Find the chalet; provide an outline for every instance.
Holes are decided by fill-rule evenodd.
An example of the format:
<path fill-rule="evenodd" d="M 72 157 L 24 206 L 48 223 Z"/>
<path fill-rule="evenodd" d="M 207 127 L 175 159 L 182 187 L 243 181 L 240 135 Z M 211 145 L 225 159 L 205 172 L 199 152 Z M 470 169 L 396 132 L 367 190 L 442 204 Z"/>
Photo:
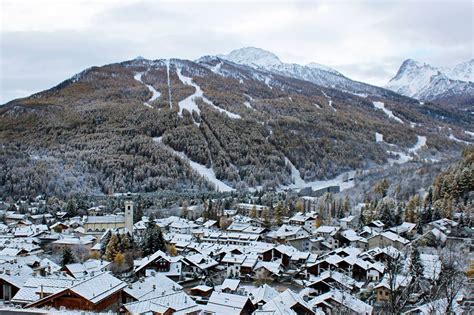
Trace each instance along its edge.
<path fill-rule="evenodd" d="M 310 307 L 306 301 L 300 296 L 292 291 L 288 289 L 273 298 L 269 301 L 262 307 L 262 314 L 268 314 L 269 312 L 273 311 L 273 314 L 292 314 L 307 315 L 311 315 L 315 314 Z M 283 308 L 284 312 L 280 312 Z M 258 312 L 255 314 L 259 314 Z M 264 313 L 263 312 L 268 312 Z"/>
<path fill-rule="evenodd" d="M 54 275 L 45 277 L 36 277 L 34 276 L 29 278 L 12 298 L 11 301 L 14 304 L 22 305 L 23 306 L 32 303 L 66 288 L 71 287 L 74 283 L 74 278 L 68 275 L 56 274 L 58 275 Z"/>
<path fill-rule="evenodd" d="M 153 272 L 151 275 L 140 279 L 124 288 L 122 298 L 123 303 L 131 303 L 131 302 L 148 300 L 158 295 L 166 295 L 174 293 L 182 290 L 182 286 L 170 279 L 165 275 Z"/>
<path fill-rule="evenodd" d="M 355 314 L 371 315 L 373 312 L 373 307 L 370 305 L 358 299 L 352 295 L 340 290 L 336 289 L 332 289 L 328 292 L 323 294 L 316 297 L 308 302 L 312 309 L 317 309 L 322 311 L 326 314 L 350 314 L 357 315 Z"/>
<path fill-rule="evenodd" d="M 339 223 L 341 228 L 344 229 L 356 229 L 357 227 L 357 221 L 355 216 L 351 215 L 340 219 L 339 218 Z"/>
<path fill-rule="evenodd" d="M 174 280 L 178 280 L 181 278 L 182 268 L 181 256 L 172 257 L 163 252 L 159 250 L 150 256 L 145 257 L 141 260 L 135 262 L 135 273 L 140 277 L 146 276 L 147 274 L 151 274 L 151 272 L 162 273 L 167 276 Z"/>
<path fill-rule="evenodd" d="M 191 224 L 190 224 L 185 220 L 178 220 L 176 221 L 175 221 L 169 225 L 169 229 L 170 233 L 185 234 L 190 234 L 191 232 Z"/>
<path fill-rule="evenodd" d="M 225 279 L 221 286 L 221 291 L 225 293 L 236 293 L 238 289 L 240 284 L 240 280 L 236 279 Z"/>
<path fill-rule="evenodd" d="M 312 212 L 308 212 L 304 213 L 298 212 L 289 219 L 288 223 L 291 225 L 304 227 L 307 231 L 312 232 L 316 229 L 316 221 L 318 216 L 316 213 Z"/>
<path fill-rule="evenodd" d="M 354 230 L 350 229 L 347 229 L 347 230 L 339 232 L 336 236 L 337 241 L 338 239 L 339 246 L 344 247 L 348 246 L 360 248 L 364 249 L 366 248 L 368 243 L 367 239 L 357 234 Z"/>
<path fill-rule="evenodd" d="M 211 258 L 201 254 L 192 254 L 194 255 L 189 255 L 183 258 L 182 257 L 183 267 L 183 273 L 198 275 L 196 274 L 202 274 L 206 275 L 217 266 L 218 266 L 218 262 Z"/>
<path fill-rule="evenodd" d="M 190 293 L 192 296 L 199 297 L 207 298 L 208 297 L 212 294 L 213 290 L 213 288 L 209 286 L 205 285 L 199 285 L 190 289 Z"/>
<path fill-rule="evenodd" d="M 23 286 L 26 282 L 32 275 L 33 271 L 26 267 L 24 271 L 20 269 L 21 273 L 16 271 L 14 273 L 8 269 L 0 272 L 0 299 L 6 302 L 11 300 Z M 27 268 L 30 272 L 24 272 Z"/>
<path fill-rule="evenodd" d="M 59 254 L 66 248 L 68 248 L 73 252 L 89 252 L 94 244 L 95 237 L 90 236 L 84 237 L 67 237 L 61 238 L 51 243 L 51 248 L 54 254 Z"/>
<path fill-rule="evenodd" d="M 256 279 L 263 280 L 276 280 L 281 277 L 283 273 L 283 269 L 281 264 L 278 262 L 270 262 L 258 261 L 254 268 L 254 274 Z"/>
<path fill-rule="evenodd" d="M 252 314 L 255 308 L 250 299 L 246 296 L 231 294 L 220 292 L 213 292 L 209 299 L 208 304 L 204 307 L 203 314 L 206 315 L 219 315 L 223 314 L 230 315 L 248 315 Z"/>
<path fill-rule="evenodd" d="M 378 220 L 377 220 L 370 222 L 367 226 L 373 230 L 380 233 L 383 229 L 384 229 L 385 225 L 382 221 Z"/>
<path fill-rule="evenodd" d="M 288 240 L 311 236 L 310 235 L 310 233 L 302 227 L 300 226 L 294 226 L 283 224 L 278 230 L 269 232 L 267 235 L 267 237 L 276 243 L 279 243 L 284 244 L 288 242 Z"/>
<path fill-rule="evenodd" d="M 236 275 L 240 275 L 240 270 L 243 263 L 247 257 L 247 255 L 235 255 L 231 253 L 229 253 L 224 256 L 220 262 L 220 264 L 226 267 L 226 271 L 227 277 L 235 277 Z"/>
<path fill-rule="evenodd" d="M 90 259 L 82 263 L 77 263 L 69 264 L 63 267 L 62 270 L 72 277 L 77 279 L 85 277 L 92 273 L 97 273 L 111 270 L 111 262 L 100 260 Z"/>
<path fill-rule="evenodd" d="M 265 304 L 276 297 L 279 293 L 272 287 L 266 284 L 264 284 L 264 285 L 254 289 L 250 292 L 250 296 L 253 304 L 256 306 Z"/>
<path fill-rule="evenodd" d="M 371 249 L 377 247 L 384 247 L 391 246 L 395 248 L 400 250 L 401 249 L 410 243 L 408 240 L 392 232 L 388 231 L 387 231 L 380 234 L 373 236 L 368 239 L 368 248 Z"/>
<path fill-rule="evenodd" d="M 333 288 L 342 287 L 347 291 L 352 292 L 357 292 L 363 287 L 363 282 L 358 282 L 352 278 L 342 273 L 335 271 L 325 271 L 317 277 L 310 277 L 308 287 L 315 289 L 318 294 L 322 294 L 328 292 Z"/>
<path fill-rule="evenodd" d="M 253 271 L 258 261 L 258 256 L 253 254 L 247 254 L 245 259 L 241 265 L 240 268 L 240 277 L 246 279 L 251 279 L 252 277 Z"/>
<path fill-rule="evenodd" d="M 332 226 L 319 226 L 315 231 L 316 235 L 324 238 L 326 240 L 322 243 L 326 243 L 329 249 L 333 249 L 339 247 L 339 243 L 336 236 L 338 232 L 340 229 L 340 227 Z"/>
<path fill-rule="evenodd" d="M 176 313 L 176 314 L 197 315 L 201 314 L 201 309 L 192 298 L 182 291 L 166 293 L 161 292 L 158 290 L 154 296 L 146 300 L 142 300 L 125 304 L 121 308 L 121 313 L 130 314 L 141 314 L 170 315 Z"/>
<path fill-rule="evenodd" d="M 389 300 L 392 289 L 396 290 L 401 287 L 403 288 L 408 287 L 412 280 L 411 276 L 396 275 L 391 284 L 387 275 L 382 280 L 378 285 L 374 287 L 376 294 L 376 298 L 377 302 L 384 302 Z"/>
<path fill-rule="evenodd" d="M 390 228 L 389 230 L 394 233 L 401 236 L 406 237 L 410 237 L 410 238 L 416 235 L 416 223 L 404 222 L 400 225 L 395 227 Z"/>
<path fill-rule="evenodd" d="M 27 305 L 26 308 L 50 307 L 57 309 L 63 308 L 73 310 L 79 310 L 99 312 L 118 311 L 121 301 L 122 290 L 127 286 L 127 284 L 108 273 L 99 273 L 82 279 L 76 284 L 55 292 Z"/>

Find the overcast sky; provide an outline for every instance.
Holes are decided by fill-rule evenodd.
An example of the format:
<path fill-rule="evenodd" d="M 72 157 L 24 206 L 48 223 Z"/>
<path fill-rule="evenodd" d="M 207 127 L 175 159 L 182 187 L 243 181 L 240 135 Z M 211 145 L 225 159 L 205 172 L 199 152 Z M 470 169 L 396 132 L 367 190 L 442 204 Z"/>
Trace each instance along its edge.
<path fill-rule="evenodd" d="M 473 58 L 474 1 L 404 1 L 334 1 L 179 1 L 89 0 L 0 0 L 0 49 L 0 104 L 51 87 L 87 67 L 126 60 L 139 56 L 154 59 L 174 57 L 192 59 L 205 55 L 227 53 L 234 49 L 249 46 L 259 47 L 274 52 L 284 61 L 303 64 L 315 62 L 331 66 L 351 78 L 377 85 L 383 85 L 393 76 L 404 59 L 411 58 L 438 66 L 450 66 Z"/>

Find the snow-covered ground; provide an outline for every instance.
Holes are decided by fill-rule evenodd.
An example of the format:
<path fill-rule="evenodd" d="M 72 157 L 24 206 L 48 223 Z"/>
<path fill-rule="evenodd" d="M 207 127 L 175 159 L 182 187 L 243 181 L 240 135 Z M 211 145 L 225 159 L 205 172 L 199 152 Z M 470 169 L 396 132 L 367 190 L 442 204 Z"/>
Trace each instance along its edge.
<path fill-rule="evenodd" d="M 251 105 L 250 102 L 246 101 L 245 100 L 244 104 L 247 108 L 255 110 Z"/>
<path fill-rule="evenodd" d="M 376 142 L 381 142 L 385 141 L 383 139 L 383 135 L 377 132 L 376 131 L 375 136 Z"/>
<path fill-rule="evenodd" d="M 392 111 L 386 108 L 385 107 L 383 102 L 374 101 L 373 104 L 375 108 L 380 109 L 390 118 L 393 119 L 398 122 L 403 124 L 403 121 L 399 118 L 394 115 Z"/>
<path fill-rule="evenodd" d="M 409 150 L 410 153 L 415 153 L 419 151 L 423 146 L 427 146 L 426 145 L 427 138 L 424 136 L 417 136 L 417 143 L 411 148 Z"/>
<path fill-rule="evenodd" d="M 294 182 L 293 184 L 282 186 L 279 188 L 282 190 L 290 189 L 299 190 L 305 188 L 310 187 L 314 190 L 325 188 L 331 186 L 339 186 L 341 191 L 350 188 L 354 186 L 354 180 L 346 180 L 349 178 L 353 178 L 355 174 L 355 171 L 346 172 L 341 174 L 333 179 L 325 180 L 319 180 L 307 182 L 302 178 L 300 173 L 298 169 L 293 165 L 289 159 L 285 157 L 285 161 L 290 165 L 291 169 L 291 175 Z"/>
<path fill-rule="evenodd" d="M 271 78 L 269 77 L 265 77 L 264 83 L 271 89 L 273 89 L 273 88 L 270 84 Z"/>
<path fill-rule="evenodd" d="M 200 115 L 200 111 L 198 106 L 195 102 L 196 98 L 201 98 L 204 102 L 220 112 L 226 114 L 229 118 L 236 119 L 240 119 L 241 117 L 240 115 L 232 113 L 215 105 L 208 99 L 203 95 L 203 91 L 201 89 L 197 84 L 193 82 L 192 78 L 184 76 L 181 72 L 181 68 L 177 69 L 177 74 L 181 82 L 187 85 L 193 86 L 195 89 L 194 93 L 178 103 L 180 109 L 178 114 L 181 118 L 183 109 L 187 109 L 191 113 L 194 111 Z"/>
<path fill-rule="evenodd" d="M 463 131 L 471 137 L 474 137 L 474 132 L 472 132 L 465 130 L 467 131 Z"/>
<path fill-rule="evenodd" d="M 329 107 L 333 109 L 335 111 L 337 111 L 337 109 L 332 106 L 332 102 L 333 104 L 331 97 L 326 94 L 323 90 L 321 90 L 322 94 L 327 98 Z"/>
<path fill-rule="evenodd" d="M 215 185 L 217 191 L 222 192 L 228 192 L 236 190 L 223 182 L 216 178 L 215 172 L 212 168 L 208 168 L 204 165 L 193 161 L 183 152 L 179 152 L 174 150 L 170 147 L 162 143 L 162 137 L 157 137 L 152 140 L 158 144 L 164 146 L 168 150 L 182 159 L 188 162 L 193 170 L 194 170 L 200 175 L 210 182 Z"/>
<path fill-rule="evenodd" d="M 388 161 L 390 165 L 397 164 L 403 164 L 409 161 L 413 160 L 415 154 L 416 155 L 426 144 L 427 138 L 424 136 L 417 136 L 417 141 L 415 145 L 411 148 L 408 149 L 408 153 L 407 153 L 403 151 L 387 151 L 387 154 L 388 153 L 400 156 L 399 157 L 398 159 L 388 159 Z"/>
<path fill-rule="evenodd" d="M 449 137 L 449 139 L 459 143 L 468 144 L 470 144 L 470 142 L 459 139 L 452 134 L 450 134 Z"/>
<path fill-rule="evenodd" d="M 223 63 L 222 62 L 218 62 L 220 63 L 217 63 L 214 67 L 210 68 L 211 71 L 216 74 L 220 74 L 220 69 Z"/>
<path fill-rule="evenodd" d="M 141 79 L 144 73 L 142 72 L 135 74 L 134 79 L 139 82 L 145 85 L 152 93 L 152 97 L 146 102 L 144 102 L 144 105 L 151 108 L 153 107 L 148 103 L 158 99 L 161 95 L 161 93 L 154 88 L 154 87 L 143 82 L 142 79 Z"/>

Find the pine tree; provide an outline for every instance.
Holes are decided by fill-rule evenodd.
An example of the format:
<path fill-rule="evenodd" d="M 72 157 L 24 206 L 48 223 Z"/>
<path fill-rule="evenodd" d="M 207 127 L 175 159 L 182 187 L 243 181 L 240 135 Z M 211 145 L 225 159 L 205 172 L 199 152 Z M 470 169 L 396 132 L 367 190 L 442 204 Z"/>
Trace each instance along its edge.
<path fill-rule="evenodd" d="M 283 210 L 283 206 L 281 202 L 280 201 L 277 205 L 277 207 L 275 209 L 275 220 L 277 225 L 280 226 L 282 225 L 283 221 L 282 222 Z"/>
<path fill-rule="evenodd" d="M 136 223 L 143 219 L 142 218 L 144 214 L 143 209 L 141 205 L 138 205 L 136 209 L 134 210 L 133 217 L 133 222 Z"/>
<path fill-rule="evenodd" d="M 418 277 L 422 277 L 423 275 L 424 269 L 423 265 L 421 261 L 420 254 L 417 246 L 413 246 L 411 252 L 411 256 L 410 271 L 414 276 Z"/>
<path fill-rule="evenodd" d="M 74 217 L 78 215 L 76 201 L 73 199 L 69 199 L 69 200 L 66 206 L 66 212 L 68 217 Z"/>
<path fill-rule="evenodd" d="M 146 256 L 151 255 L 159 250 L 166 251 L 166 244 L 163 235 L 161 231 L 157 225 L 153 223 L 148 225 L 143 238 L 142 245 L 143 254 Z"/>
<path fill-rule="evenodd" d="M 70 248 L 68 247 L 64 247 L 62 254 L 61 265 L 63 267 L 67 265 L 75 262 L 75 260 L 72 252 Z"/>

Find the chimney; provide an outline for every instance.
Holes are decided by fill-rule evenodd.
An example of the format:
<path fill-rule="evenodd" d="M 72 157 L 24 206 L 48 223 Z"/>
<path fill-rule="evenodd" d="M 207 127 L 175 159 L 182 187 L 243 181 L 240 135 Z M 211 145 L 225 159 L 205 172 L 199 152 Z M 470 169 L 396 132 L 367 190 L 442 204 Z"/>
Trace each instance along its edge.
<path fill-rule="evenodd" d="M 41 300 L 44 296 L 43 284 L 42 286 L 41 284 L 40 289 L 40 298 Z"/>
<path fill-rule="evenodd" d="M 152 286 L 153 291 L 156 290 L 156 285 L 154 283 Z"/>

